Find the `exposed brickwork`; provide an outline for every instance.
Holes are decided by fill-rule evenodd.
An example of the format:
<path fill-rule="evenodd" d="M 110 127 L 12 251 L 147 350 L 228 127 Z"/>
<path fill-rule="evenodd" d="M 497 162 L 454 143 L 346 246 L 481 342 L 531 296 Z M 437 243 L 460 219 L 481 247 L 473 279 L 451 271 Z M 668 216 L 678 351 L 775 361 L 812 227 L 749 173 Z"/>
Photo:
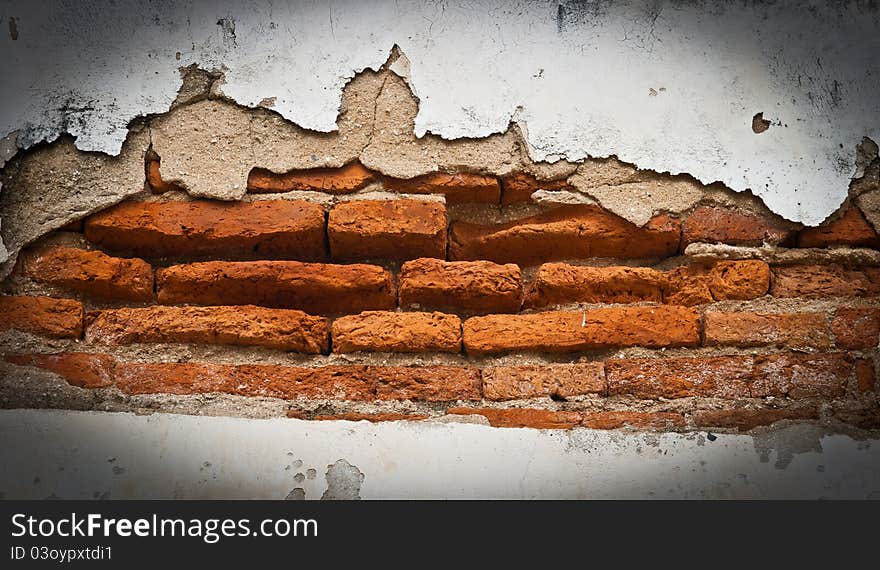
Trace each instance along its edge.
<path fill-rule="evenodd" d="M 758 246 L 764 243 L 775 244 L 783 244 L 790 240 L 792 232 L 781 225 L 758 215 L 721 207 L 703 206 L 695 209 L 682 224 L 682 248 L 694 242 L 723 243 L 733 245 Z"/>
<path fill-rule="evenodd" d="M 880 268 L 873 267 L 857 268 L 846 268 L 840 265 L 802 265 L 774 267 L 771 291 L 772 295 L 778 297 L 799 297 L 816 298 L 877 296 L 880 292 Z"/>
<path fill-rule="evenodd" d="M 706 312 L 704 321 L 706 345 L 720 345 L 746 347 L 766 346 L 827 348 L 830 344 L 825 317 L 822 313 L 786 313 L 780 314 L 748 313 Z"/>
<path fill-rule="evenodd" d="M 735 429 L 739 431 L 747 431 L 760 426 L 768 426 L 776 422 L 784 420 L 809 420 L 818 418 L 818 410 L 814 407 L 794 407 L 779 409 L 762 408 L 756 409 L 740 409 L 706 410 L 699 411 L 694 414 L 694 425 L 701 427 Z"/>
<path fill-rule="evenodd" d="M 310 314 L 329 314 L 356 313 L 364 310 L 391 309 L 396 306 L 396 296 L 392 274 L 380 267 L 362 264 L 342 265 L 305 263 L 291 261 L 224 262 L 216 261 L 174 266 L 157 271 L 158 301 L 163 304 L 237 305 L 253 304 L 263 306 L 304 310 Z"/>
<path fill-rule="evenodd" d="M 541 409 L 524 409 L 516 408 L 506 409 L 484 408 L 471 408 L 458 407 L 448 409 L 447 413 L 455 415 L 480 415 L 485 417 L 493 427 L 552 429 L 570 429 L 578 425 L 581 420 L 581 414 L 574 412 L 556 411 Z"/>
<path fill-rule="evenodd" d="M 587 394 L 604 394 L 606 390 L 603 364 L 596 362 L 590 363 L 568 364 L 497 366 L 484 369 L 482 379 L 486 398 L 490 400 L 502 400 L 525 399 L 540 397 L 551 397 L 555 399 L 564 399 Z"/>
<path fill-rule="evenodd" d="M 827 225 L 802 230 L 798 235 L 798 247 L 815 247 L 819 248 L 833 246 L 869 247 L 874 248 L 880 247 L 880 240 L 874 229 L 857 208 L 851 207 L 840 217 Z"/>
<path fill-rule="evenodd" d="M 832 331 L 835 337 L 837 346 L 847 349 L 872 349 L 877 347 L 880 340 L 880 308 L 841 308 L 836 311 L 831 326 Z"/>
<path fill-rule="evenodd" d="M 502 205 L 508 205 L 523 202 L 529 202 L 533 193 L 541 189 L 545 190 L 554 191 L 571 189 L 566 180 L 542 181 L 526 173 L 517 173 L 502 179 Z"/>
<path fill-rule="evenodd" d="M 194 257 L 212 255 L 228 256 L 255 255 L 267 258 L 318 260 L 326 257 L 324 231 L 324 211 L 320 205 L 303 201 L 272 200 L 249 203 L 224 203 L 208 201 L 174 202 L 127 202 L 91 217 L 85 222 L 85 236 L 92 242 L 109 250 L 128 252 L 145 257 Z"/>
<path fill-rule="evenodd" d="M 88 325 L 85 338 L 88 342 L 118 344 L 145 343 L 181 343 L 262 346 L 281 350 L 315 354 L 328 350 L 328 323 L 326 318 L 307 315 L 303 311 L 265 308 L 249 305 L 244 306 L 178 307 L 157 306 L 142 308 L 126 308 L 97 311 L 88 315 Z"/>
<path fill-rule="evenodd" d="M 293 191 L 319 191 L 334 194 L 345 194 L 354 192 L 363 188 L 375 180 L 374 174 L 359 163 L 355 162 L 339 168 L 319 168 L 293 171 L 278 174 L 264 169 L 253 169 L 248 177 L 247 186 L 248 191 L 254 193 L 273 193 Z"/>
<path fill-rule="evenodd" d="M 84 388 L 101 388 L 113 384 L 115 363 L 113 359 L 107 355 L 71 352 L 56 354 L 5 354 L 5 360 L 10 363 L 21 366 L 28 366 L 42 368 L 60 375 L 70 384 Z"/>
<path fill-rule="evenodd" d="M 519 311 L 522 294 L 522 281 L 520 268 L 514 264 L 500 265 L 486 261 L 464 262 L 450 262 L 426 258 L 406 262 L 401 267 L 399 281 L 399 300 L 401 307 L 458 311 L 475 314 L 496 313 L 510 313 Z"/>
<path fill-rule="evenodd" d="M 679 247 L 680 225 L 679 220 L 663 215 L 655 216 L 645 227 L 640 228 L 595 206 L 567 206 L 542 214 L 500 225 L 484 226 L 462 222 L 452 222 L 450 229 L 450 258 L 454 260 L 474 260 L 485 259 L 501 263 L 514 263 L 530 265 L 551 261 L 590 257 L 645 258 L 665 257 L 674 254 Z"/>
<path fill-rule="evenodd" d="M 677 428 L 684 427 L 686 423 L 683 415 L 676 413 L 660 412 L 604 411 L 606 412 L 588 412 L 583 414 L 582 425 L 592 429 L 616 429 L 624 427 L 628 427 L 641 429 L 662 430 L 672 427 Z"/>
<path fill-rule="evenodd" d="M 390 421 L 417 421 L 426 419 L 430 416 L 423 414 L 383 413 L 360 413 L 350 412 L 348 413 L 315 415 L 312 419 L 325 421 L 340 420 L 356 422 L 359 421 L 368 421 L 374 423 Z"/>
<path fill-rule="evenodd" d="M 82 335 L 83 325 L 83 308 L 81 303 L 72 300 L 44 297 L 22 296 L 0 296 L 0 313 L 3 317 L 0 321 L 0 331 L 11 330 L 18 330 L 53 338 L 78 338 Z"/>
<path fill-rule="evenodd" d="M 331 254 L 336 260 L 375 259 L 405 260 L 423 257 L 446 258 L 446 209 L 442 203 L 413 200 L 357 200 L 338 204 L 330 211 L 327 228 Z"/>
<path fill-rule="evenodd" d="M 866 392 L 874 390 L 876 383 L 876 370 L 874 361 L 869 359 L 860 359 L 856 361 L 856 378 L 858 389 L 862 392 Z"/>
<path fill-rule="evenodd" d="M 668 347 L 695 346 L 699 344 L 699 315 L 695 310 L 681 307 L 635 307 L 598 309 L 586 311 L 561 311 L 512 316 L 496 315 L 469 318 L 464 324 L 464 345 L 468 354 L 501 353 L 511 351 L 540 351 L 560 353 L 618 347 L 639 346 L 659 348 Z"/>
<path fill-rule="evenodd" d="M 494 177 L 467 173 L 433 173 L 411 179 L 396 179 L 388 178 L 384 180 L 383 185 L 387 189 L 405 193 L 420 194 L 435 194 L 444 195 L 448 204 L 473 203 L 480 203 L 499 204 L 501 197 L 501 191 L 498 180 Z"/>
<path fill-rule="evenodd" d="M 458 316 L 439 313 L 368 311 L 356 315 L 341 317 L 335 320 L 332 326 L 333 352 L 355 352 L 359 351 L 412 353 L 417 352 L 447 352 L 458 353 L 461 349 L 461 322 Z"/>
<path fill-rule="evenodd" d="M 112 257 L 99 251 L 90 251 L 67 247 L 54 247 L 34 252 L 24 257 L 22 265 L 24 274 L 36 281 L 99 297 L 131 301 L 150 301 L 153 297 L 153 272 L 151 266 L 143 260 L 135 258 L 131 259 Z"/>

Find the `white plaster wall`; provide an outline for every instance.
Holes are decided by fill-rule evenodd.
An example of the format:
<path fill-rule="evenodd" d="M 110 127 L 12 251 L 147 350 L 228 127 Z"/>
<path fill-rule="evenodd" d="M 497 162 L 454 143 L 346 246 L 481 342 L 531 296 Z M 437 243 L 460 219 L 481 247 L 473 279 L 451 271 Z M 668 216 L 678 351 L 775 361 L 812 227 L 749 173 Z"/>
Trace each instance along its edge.
<path fill-rule="evenodd" d="M 132 117 L 167 111 L 181 82 L 177 68 L 191 64 L 225 70 L 224 94 L 249 107 L 275 96 L 275 110 L 297 125 L 320 131 L 334 131 L 342 87 L 357 71 L 381 66 L 396 43 L 410 60 L 409 80 L 420 101 L 415 133 L 433 132 L 446 138 L 478 137 L 505 130 L 513 120 L 525 130 L 534 160 L 577 159 L 612 155 L 643 168 L 693 175 L 704 182 L 722 181 L 735 190 L 751 189 L 783 217 L 816 225 L 841 204 L 855 170 L 855 147 L 865 136 L 880 141 L 880 8 L 874 3 L 787 0 L 756 2 L 473 1 L 464 3 L 426 0 L 272 2 L 268 0 L 193 2 L 44 2 L 1 0 L 0 9 L 0 138 L 15 131 L 20 148 L 70 132 L 80 149 L 118 154 Z M 752 116 L 759 111 L 774 125 L 759 136 L 751 131 Z M 16 40 L 7 31 L 9 19 L 15 18 Z"/>
<path fill-rule="evenodd" d="M 479 425 L 424 423 L 311 422 L 285 419 L 261 420 L 160 414 L 149 416 L 116 413 L 21 410 L 0 411 L 0 439 L 5 449 L 0 467 L 0 490 L 5 498 L 177 498 L 181 499 L 244 498 L 284 499 L 294 488 L 301 488 L 306 499 L 320 499 L 328 487 L 327 468 L 342 459 L 347 465 L 337 466 L 335 496 L 381 498 L 880 498 L 880 440 L 859 441 L 843 435 L 825 436 L 816 426 L 798 425 L 761 436 L 720 435 L 712 442 L 700 434 L 641 434 L 578 429 L 570 431 L 491 428 Z"/>

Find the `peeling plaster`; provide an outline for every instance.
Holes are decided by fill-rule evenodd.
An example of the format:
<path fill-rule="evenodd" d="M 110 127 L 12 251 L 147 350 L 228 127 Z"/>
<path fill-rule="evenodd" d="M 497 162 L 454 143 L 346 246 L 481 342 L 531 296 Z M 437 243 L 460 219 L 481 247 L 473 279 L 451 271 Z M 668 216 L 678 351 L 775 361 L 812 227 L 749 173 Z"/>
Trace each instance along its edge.
<path fill-rule="evenodd" d="M 512 121 L 525 134 L 533 161 L 615 156 L 642 169 L 689 174 L 705 184 L 720 181 L 736 191 L 750 190 L 783 217 L 815 226 L 845 200 L 850 179 L 857 172 L 855 147 L 866 137 L 880 141 L 877 102 L 880 98 L 880 10 L 873 3 L 782 0 L 744 3 L 622 2 L 507 2 L 484 0 L 461 5 L 423 0 L 278 4 L 266 0 L 145 4 L 129 0 L 81 5 L 36 3 L 14 0 L 0 6 L 0 14 L 15 19 L 15 34 L 1 34 L 0 137 L 18 131 L 17 147 L 26 148 L 69 132 L 80 150 L 119 154 L 133 118 L 168 111 L 180 86 L 179 68 L 193 65 L 224 74 L 218 92 L 244 106 L 257 107 L 272 99 L 272 112 L 303 129 L 328 133 L 336 130 L 343 87 L 360 71 L 380 68 L 395 44 L 405 56 L 391 65 L 419 98 L 413 133 L 420 137 L 430 133 L 446 139 L 477 138 L 507 132 Z M 757 135 L 751 125 L 758 112 L 771 126 Z"/>

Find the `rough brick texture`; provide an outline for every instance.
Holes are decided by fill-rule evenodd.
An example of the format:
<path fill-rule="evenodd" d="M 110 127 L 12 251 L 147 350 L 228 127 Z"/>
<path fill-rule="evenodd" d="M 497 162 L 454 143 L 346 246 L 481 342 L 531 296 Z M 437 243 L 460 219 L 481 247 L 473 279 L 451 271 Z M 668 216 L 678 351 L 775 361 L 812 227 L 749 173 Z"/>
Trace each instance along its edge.
<path fill-rule="evenodd" d="M 517 263 L 523 265 L 532 265 L 544 262 L 589 257 L 648 258 L 666 257 L 675 253 L 679 247 L 680 222 L 665 215 L 654 216 L 645 227 L 640 228 L 625 220 L 594 206 L 567 206 L 545 213 L 500 225 L 484 226 L 463 222 L 454 222 L 450 228 L 450 258 L 454 260 L 477 260 L 484 259 L 502 263 Z"/>
<path fill-rule="evenodd" d="M 464 345 L 468 354 L 501 353 L 511 351 L 542 351 L 559 353 L 618 347 L 639 346 L 659 348 L 670 347 L 697 346 L 700 340 L 698 312 L 690 308 L 663 306 L 659 307 L 630 307 L 599 309 L 584 311 L 561 311 L 519 315 L 493 315 L 469 318 L 464 324 Z"/>
<path fill-rule="evenodd" d="M 507 205 L 522 202 L 529 202 L 534 191 L 543 190 L 554 191 L 571 189 L 566 180 L 544 181 L 539 180 L 533 176 L 526 173 L 517 173 L 502 179 L 502 204 Z"/>
<path fill-rule="evenodd" d="M 377 259 L 402 260 L 429 257 L 446 259 L 446 210 L 443 203 L 403 199 L 398 200 L 356 200 L 338 204 L 330 211 L 327 227 L 331 256 L 338 260 Z"/>
<path fill-rule="evenodd" d="M 328 349 L 328 323 L 325 318 L 308 315 L 302 311 L 282 309 L 271 309 L 248 305 L 244 306 L 174 307 L 157 306 L 142 308 L 125 308 L 99 311 L 89 314 L 86 340 L 90 342 L 116 344 L 147 343 L 182 343 L 261 346 L 287 351 L 317 354 Z"/>
<path fill-rule="evenodd" d="M 501 195 L 501 190 L 497 179 L 490 176 L 466 173 L 434 173 L 410 179 L 384 179 L 383 184 L 386 189 L 407 193 L 422 194 L 444 194 L 448 204 L 472 203 L 482 203 L 499 204 Z"/>
<path fill-rule="evenodd" d="M 500 366 L 485 368 L 483 372 L 483 382 L 485 397 L 490 400 L 507 400 L 549 397 L 556 399 L 564 399 L 587 394 L 603 394 L 606 390 L 603 364 L 596 362 L 591 363 L 565 364 Z"/>
<path fill-rule="evenodd" d="M 877 296 L 880 292 L 880 268 L 875 267 L 855 268 L 847 268 L 837 264 L 829 265 L 799 265 L 774 267 L 771 291 L 772 295 L 778 297 L 799 297 L 816 298 Z"/>
<path fill-rule="evenodd" d="M 779 223 L 775 223 L 762 216 L 721 207 L 703 206 L 696 209 L 682 224 L 682 248 L 694 242 L 723 243 L 732 245 L 759 246 L 764 243 L 773 244 L 781 244 L 790 241 L 792 232 Z"/>
<path fill-rule="evenodd" d="M 355 315 L 340 317 L 334 321 L 332 327 L 333 351 L 342 353 L 363 351 L 412 353 L 419 352 L 461 352 L 461 322 L 459 317 L 438 312 L 430 313 L 415 312 L 405 313 L 378 311 L 368 311 Z"/>
<path fill-rule="evenodd" d="M 115 361 L 108 355 L 70 352 L 72 353 L 48 354 L 5 354 L 6 361 L 14 365 L 36 367 L 48 370 L 61 376 L 72 385 L 84 388 L 100 388 L 109 386 L 114 382 Z"/>
<path fill-rule="evenodd" d="M 870 349 L 877 348 L 880 335 L 880 308 L 841 308 L 836 311 L 831 326 L 832 331 L 835 337 L 837 346 L 847 349 Z"/>
<path fill-rule="evenodd" d="M 686 423 L 684 418 L 681 414 L 668 412 L 644 412 L 622 411 L 606 411 L 602 412 L 588 412 L 583 414 L 581 425 L 593 429 L 615 429 L 625 427 L 654 430 L 661 430 L 673 427 L 683 427 Z"/>
<path fill-rule="evenodd" d="M 739 409 L 707 410 L 699 411 L 694 414 L 694 424 L 700 427 L 725 428 L 731 428 L 741 431 L 747 431 L 760 426 L 767 426 L 782 420 L 803 420 L 816 419 L 819 411 L 814 407 L 793 407 L 780 409 L 761 408 L 755 409 Z"/>
<path fill-rule="evenodd" d="M 851 207 L 840 217 L 826 225 L 802 230 L 798 235 L 798 247 L 813 247 L 820 248 L 832 246 L 868 247 L 875 248 L 880 247 L 880 240 L 874 229 L 857 208 Z"/>
<path fill-rule="evenodd" d="M 793 313 L 771 314 L 763 313 L 707 312 L 704 317 L 705 337 L 705 345 L 720 345 L 750 347 L 774 345 L 781 348 L 788 347 L 794 348 L 805 347 L 826 348 L 830 345 L 825 316 L 821 313 Z"/>
<path fill-rule="evenodd" d="M 582 417 L 578 412 L 557 411 L 541 409 L 530 409 L 512 408 L 508 409 L 455 407 L 447 410 L 447 414 L 460 415 L 480 415 L 485 417 L 493 427 L 553 429 L 571 429 L 580 423 Z"/>
<path fill-rule="evenodd" d="M 231 256 L 247 255 L 267 258 L 318 260 L 326 257 L 324 231 L 324 211 L 320 205 L 303 201 L 265 200 L 251 203 L 202 201 L 178 202 L 126 202 L 89 218 L 85 224 L 85 236 L 92 242 L 108 250 L 127 252 L 144 257 L 198 257 L 210 255 Z"/>
<path fill-rule="evenodd" d="M 474 314 L 518 312 L 522 296 L 522 281 L 520 268 L 513 264 L 500 265 L 486 261 L 462 262 L 450 262 L 434 259 L 424 258 L 406 262 L 401 267 L 399 279 L 399 302 L 401 307 L 410 308 L 433 309 Z"/>
<path fill-rule="evenodd" d="M 391 309 L 396 306 L 396 296 L 392 274 L 380 267 L 362 264 L 342 265 L 306 263 L 288 261 L 225 262 L 215 261 L 174 266 L 157 271 L 158 301 L 163 304 L 238 305 L 251 304 L 272 307 L 298 309 L 311 314 L 333 314 L 356 313 L 366 310 Z"/>
<path fill-rule="evenodd" d="M 11 330 L 18 330 L 53 338 L 80 338 L 83 328 L 83 308 L 81 303 L 72 300 L 43 297 L 21 296 L 0 296 L 0 313 L 3 317 L 0 321 L 0 331 Z"/>
<path fill-rule="evenodd" d="M 272 193 L 294 191 L 319 191 L 334 194 L 345 194 L 354 192 L 365 187 L 374 180 L 374 174 L 359 163 L 355 162 L 339 168 L 319 168 L 293 171 L 278 174 L 264 169 L 253 169 L 248 177 L 247 188 L 250 193 Z"/>
<path fill-rule="evenodd" d="M 150 301 L 153 297 L 153 268 L 143 260 L 135 258 L 129 259 L 113 257 L 99 251 L 90 251 L 67 247 L 53 247 L 33 252 L 23 258 L 23 273 L 36 281 L 103 298 L 131 301 Z"/>

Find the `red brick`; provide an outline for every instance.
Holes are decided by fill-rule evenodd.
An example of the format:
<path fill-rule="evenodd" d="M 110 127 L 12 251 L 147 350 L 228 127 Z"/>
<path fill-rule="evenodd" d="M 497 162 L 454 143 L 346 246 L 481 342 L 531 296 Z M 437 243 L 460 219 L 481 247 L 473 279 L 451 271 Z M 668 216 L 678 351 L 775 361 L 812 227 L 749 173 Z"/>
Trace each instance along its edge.
<path fill-rule="evenodd" d="M 325 259 L 324 212 L 320 205 L 304 201 L 266 200 L 251 202 L 217 202 L 200 200 L 183 202 L 126 202 L 89 218 L 85 225 L 86 238 L 106 249 L 127 252 L 146 257 L 195 257 L 213 255 L 314 260 Z"/>
<path fill-rule="evenodd" d="M 770 287 L 770 269 L 767 263 L 757 260 L 744 260 L 740 261 L 720 261 L 713 266 L 708 275 L 710 292 L 715 300 L 751 300 L 766 295 Z"/>
<path fill-rule="evenodd" d="M 872 391 L 876 384 L 876 371 L 874 361 L 871 359 L 858 359 L 855 364 L 856 366 L 856 378 L 859 391 L 864 392 Z"/>
<path fill-rule="evenodd" d="M 17 365 L 44 368 L 63 376 L 73 385 L 92 388 L 114 385 L 125 393 L 134 394 L 168 393 L 173 394 L 225 393 L 254 397 L 354 400 L 400 400 L 407 399 L 429 401 L 478 400 L 482 397 L 479 369 L 449 366 L 427 366 L 423 367 L 338 365 L 311 368 L 279 365 L 235 365 L 200 363 L 162 363 L 116 362 L 108 355 L 77 353 L 63 353 L 52 355 L 6 355 L 6 361 Z"/>
<path fill-rule="evenodd" d="M 666 257 L 676 253 L 679 245 L 680 222 L 665 215 L 654 216 L 643 229 L 596 206 L 565 206 L 545 213 L 500 225 L 485 226 L 464 222 L 453 222 L 450 233 L 450 258 L 454 260 L 486 259 L 502 263 L 517 263 L 523 265 L 533 265 L 550 261 L 593 257 L 648 258 Z"/>
<path fill-rule="evenodd" d="M 572 303 L 614 303 L 661 302 L 666 281 L 664 274 L 651 268 L 637 267 L 599 267 L 577 266 L 560 263 L 548 263 L 541 266 L 526 293 L 524 307 L 535 308 Z"/>
<path fill-rule="evenodd" d="M 760 426 L 767 426 L 782 420 L 806 420 L 818 418 L 818 411 L 816 407 L 798 407 L 796 408 L 768 409 L 767 408 L 749 409 L 745 408 L 741 409 L 705 410 L 695 412 L 693 418 L 696 426 L 716 428 L 735 429 L 739 431 L 748 431 Z"/>
<path fill-rule="evenodd" d="M 606 411 L 602 412 L 583 412 L 582 425 L 587 428 L 608 430 L 626 427 L 641 429 L 663 430 L 674 427 L 679 428 L 685 426 L 685 419 L 681 414 L 668 412 L 644 412 L 622 411 Z"/>
<path fill-rule="evenodd" d="M 664 273 L 665 283 L 663 293 L 663 302 L 667 304 L 685 306 L 696 306 L 711 303 L 715 300 L 710 287 L 709 268 L 699 265 L 677 267 Z"/>
<path fill-rule="evenodd" d="M 570 429 L 578 425 L 581 420 L 581 416 L 578 412 L 557 411 L 538 409 L 506 409 L 457 407 L 446 410 L 448 414 L 459 415 L 481 415 L 487 418 L 492 427 L 520 428 L 555 429 Z"/>
<path fill-rule="evenodd" d="M 664 306 L 660 307 L 619 307 L 580 311 L 560 311 L 518 315 L 493 315 L 469 318 L 464 324 L 464 345 L 468 354 L 482 354 L 512 351 L 540 351 L 561 353 L 618 347 L 639 346 L 656 348 L 667 347 L 698 346 L 699 342 L 699 315 L 695 310 L 682 307 Z"/>
<path fill-rule="evenodd" d="M 48 370 L 63 377 L 69 384 L 84 388 L 99 388 L 108 386 L 112 384 L 115 364 L 113 359 L 107 355 L 69 352 L 71 353 L 45 354 L 5 354 L 6 361 L 15 365 L 35 367 Z"/>
<path fill-rule="evenodd" d="M 874 229 L 857 208 L 851 207 L 840 217 L 826 225 L 802 230 L 798 235 L 798 247 L 822 248 L 832 246 L 868 247 L 875 248 L 880 247 L 880 240 Z"/>
<path fill-rule="evenodd" d="M 349 413 L 329 414 L 316 415 L 311 419 L 325 421 L 329 420 L 332 421 L 350 421 L 354 422 L 361 421 L 368 421 L 374 423 L 390 421 L 418 421 L 428 419 L 429 415 L 421 414 L 389 413 L 365 413 L 347 412 Z"/>
<path fill-rule="evenodd" d="M 304 310 L 310 314 L 333 314 L 356 313 L 366 310 L 391 309 L 396 306 L 396 294 L 392 275 L 381 267 L 361 264 L 341 265 L 306 263 L 290 261 L 224 262 L 216 261 L 173 266 L 157 271 L 158 299 L 161 304 L 238 305 L 253 304 L 263 306 Z"/>
<path fill-rule="evenodd" d="M 52 247 L 27 254 L 23 259 L 23 273 L 35 281 L 46 283 L 82 293 L 104 298 L 131 301 L 150 301 L 153 297 L 153 274 L 151 266 L 143 260 L 135 258 L 131 259 L 112 257 L 99 251 L 90 251 L 67 247 Z"/>
<path fill-rule="evenodd" d="M 146 343 L 186 343 L 255 346 L 262 346 L 281 350 L 315 354 L 328 350 L 328 335 L 329 325 L 326 318 L 308 315 L 299 310 L 275 309 L 246 305 L 241 306 L 185 307 L 154 306 L 143 308 L 124 308 L 98 311 L 89 314 L 86 341 L 91 342 L 117 344 Z"/>
<path fill-rule="evenodd" d="M 373 259 L 405 260 L 425 257 L 446 258 L 446 210 L 443 203 L 403 199 L 398 200 L 356 200 L 338 204 L 330 211 L 327 228 L 332 258 L 340 260 Z"/>
<path fill-rule="evenodd" d="M 442 173 L 438 172 L 410 179 L 399 179 L 387 178 L 382 182 L 386 189 L 404 193 L 419 194 L 444 194 L 447 204 L 474 203 L 482 203 L 499 204 L 501 195 L 501 191 L 498 181 L 495 177 L 468 173 Z"/>
<path fill-rule="evenodd" d="M 436 312 L 432 313 L 418 312 L 404 313 L 380 311 L 368 311 L 355 315 L 340 317 L 334 321 L 332 327 L 333 351 L 339 353 L 364 351 L 373 352 L 397 352 L 408 353 L 431 352 L 443 352 L 458 353 L 461 349 L 461 322 L 458 316 Z"/>
<path fill-rule="evenodd" d="M 295 191 L 321 191 L 333 194 L 345 194 L 354 192 L 363 188 L 375 180 L 375 175 L 359 163 L 355 162 L 339 168 L 320 168 L 297 170 L 279 174 L 265 169 L 256 168 L 251 171 L 248 178 L 247 188 L 250 193 L 273 193 Z"/>
<path fill-rule="evenodd" d="M 877 296 L 880 292 L 880 269 L 874 268 L 851 269 L 835 264 L 829 265 L 802 265 L 773 267 L 773 275 L 770 293 L 777 297 L 805 297 L 812 298 Z"/>
<path fill-rule="evenodd" d="M 522 281 L 520 268 L 513 264 L 499 265 L 488 261 L 452 262 L 427 258 L 404 262 L 400 272 L 399 298 L 401 307 L 439 310 L 472 314 L 501 313 L 513 313 L 519 311 L 522 295 Z"/>
<path fill-rule="evenodd" d="M 872 349 L 877 347 L 880 340 L 880 308 L 841 308 L 836 311 L 831 327 L 836 339 L 836 346 L 847 349 Z"/>
<path fill-rule="evenodd" d="M 160 159 L 153 157 L 146 160 L 146 177 L 149 188 L 154 194 L 159 194 L 171 191 L 178 191 L 182 190 L 178 185 L 162 180 L 160 169 Z"/>
<path fill-rule="evenodd" d="M 531 196 L 534 192 L 542 189 L 550 191 L 567 190 L 571 188 L 566 180 L 544 181 L 539 180 L 535 177 L 526 173 L 517 173 L 502 179 L 502 204 L 507 205 L 515 203 L 526 202 L 531 201 Z"/>
<path fill-rule="evenodd" d="M 732 399 L 746 397 L 784 397 L 797 398 L 820 397 L 838 397 L 844 394 L 846 385 L 853 372 L 853 362 L 845 356 L 840 354 L 776 354 L 759 356 L 738 356 L 699 358 L 633 359 L 608 360 L 605 364 L 609 395 L 627 394 L 646 399 L 710 396 Z"/>
<path fill-rule="evenodd" d="M 602 394 L 606 390 L 603 364 L 598 362 L 591 363 L 500 366 L 485 368 L 482 375 L 485 398 L 491 400 L 504 400 L 549 397 L 556 399 L 563 399 L 586 394 Z"/>
<path fill-rule="evenodd" d="M 705 336 L 705 345 L 721 345 L 747 347 L 774 345 L 780 347 L 804 347 L 827 348 L 830 344 L 824 313 L 743 313 L 707 312 L 704 318 Z"/>
<path fill-rule="evenodd" d="M 756 214 L 741 212 L 721 207 L 702 206 L 697 208 L 682 224 L 682 249 L 694 242 L 721 243 L 745 246 L 759 246 L 764 243 L 781 244 L 789 240 L 792 232 L 778 223 Z"/>
<path fill-rule="evenodd" d="M 82 304 L 72 300 L 43 297 L 19 296 L 0 296 L 0 314 L 4 315 L 0 323 L 0 330 L 4 331 L 13 329 L 53 338 L 79 338 L 82 334 L 83 310 Z"/>

